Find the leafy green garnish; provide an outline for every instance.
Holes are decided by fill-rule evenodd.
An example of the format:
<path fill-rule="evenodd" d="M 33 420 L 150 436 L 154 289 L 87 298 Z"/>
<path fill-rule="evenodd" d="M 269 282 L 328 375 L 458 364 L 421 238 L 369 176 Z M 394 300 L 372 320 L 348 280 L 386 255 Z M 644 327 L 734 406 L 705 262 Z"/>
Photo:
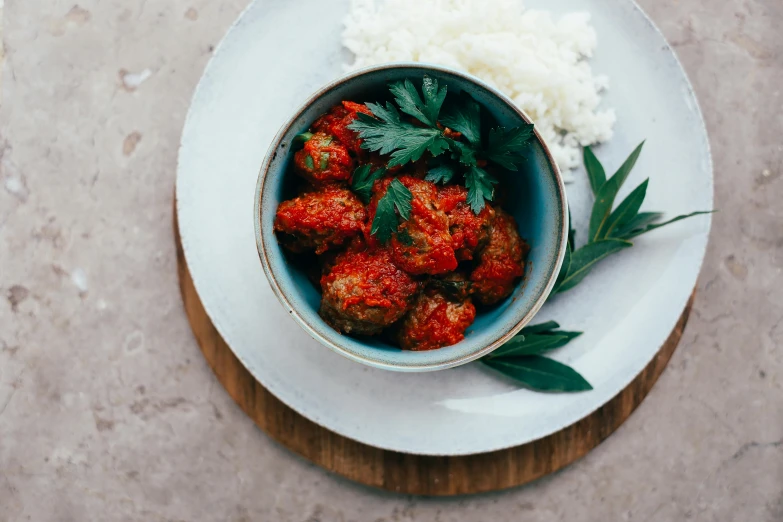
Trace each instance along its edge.
<path fill-rule="evenodd" d="M 517 163 L 521 158 L 520 153 L 524 145 L 530 140 L 533 135 L 534 124 L 525 124 L 521 126 L 509 129 L 502 127 L 489 130 L 488 144 L 485 154 L 488 160 L 492 161 L 500 165 L 509 170 L 517 170 Z"/>
<path fill-rule="evenodd" d="M 392 167 L 419 160 L 426 150 L 436 156 L 448 149 L 448 143 L 440 130 L 436 129 L 415 126 L 411 123 L 399 121 L 399 114 L 393 106 L 388 105 L 377 118 L 361 113 L 357 113 L 357 118 L 347 127 L 357 132 L 363 141 L 362 147 L 385 154 L 392 154 L 387 166 Z M 371 104 L 376 107 L 380 105 Z"/>
<path fill-rule="evenodd" d="M 617 194 L 629 175 L 640 155 L 644 142 L 642 142 L 625 161 L 618 171 L 609 179 L 605 179 L 605 169 L 588 147 L 584 149 L 585 164 L 592 189 L 597 196 L 592 209 L 587 244 L 576 250 L 572 236 L 574 230 L 570 231 L 566 254 L 552 293 L 564 292 L 572 288 L 582 281 L 596 263 L 612 254 L 628 248 L 633 245 L 629 240 L 661 227 L 693 216 L 711 213 L 713 211 L 701 211 L 679 216 L 662 223 L 656 223 L 663 215 L 658 212 L 639 212 L 645 198 L 649 180 L 645 180 L 637 187 L 612 211 Z"/>
<path fill-rule="evenodd" d="M 371 173 L 371 165 L 365 164 L 356 169 L 353 174 L 351 181 L 351 189 L 359 198 L 365 204 L 369 203 L 371 195 L 371 191 L 375 181 L 383 176 L 386 171 L 384 168 L 380 168 Z"/>
<path fill-rule="evenodd" d="M 425 180 L 435 183 L 447 184 L 456 176 L 456 169 L 452 166 L 448 164 L 442 164 L 429 170 L 425 176 Z"/>
<path fill-rule="evenodd" d="M 465 175 L 465 185 L 468 191 L 467 198 L 467 202 L 475 214 L 477 215 L 481 212 L 485 205 L 485 200 L 492 201 L 494 197 L 494 185 L 499 182 L 485 170 L 476 166 L 469 168 Z"/>
<path fill-rule="evenodd" d="M 424 97 L 423 102 L 417 90 L 410 80 L 406 80 L 390 84 L 389 88 L 402 112 L 414 117 L 426 125 L 432 127 L 436 126 L 440 110 L 446 97 L 447 87 L 438 88 L 438 81 L 428 76 L 424 76 L 422 90 Z"/>
<path fill-rule="evenodd" d="M 612 177 L 607 180 L 603 184 L 599 189 L 593 207 L 590 218 L 588 240 L 594 241 L 605 237 L 605 228 L 617 194 L 633 168 L 638 158 L 641 153 L 644 142 L 642 142 L 632 153 L 629 157 Z"/>
<path fill-rule="evenodd" d="M 532 390 L 548 392 L 579 392 L 593 389 L 589 382 L 576 371 L 567 365 L 539 355 L 532 355 L 516 358 L 509 358 L 489 359 L 483 362 L 492 368 L 514 379 Z"/>
<path fill-rule="evenodd" d="M 571 254 L 569 266 L 566 276 L 562 280 L 556 291 L 562 292 L 567 291 L 583 280 L 592 268 L 597 262 L 614 253 L 634 245 L 630 242 L 617 239 L 606 239 L 599 241 L 590 243 L 577 250 Z"/>
<path fill-rule="evenodd" d="M 533 124 L 508 129 L 501 127 L 489 130 L 486 147 L 482 141 L 480 105 L 466 93 L 446 104 L 447 86 L 439 87 L 437 80 L 425 75 L 420 93 L 409 79 L 388 85 L 396 103 L 366 103 L 373 116 L 361 113 L 347 127 L 357 132 L 363 148 L 390 156 L 388 167 L 394 167 L 417 161 L 428 151 L 434 158 L 450 150 L 451 163 L 446 159 L 429 172 L 427 179 L 437 183 L 451 183 L 460 173 L 464 176 L 471 208 L 478 214 L 492 198 L 497 181 L 484 168 L 485 160 L 510 170 L 517 170 L 517 165 L 522 157 L 523 147 L 533 136 Z M 461 133 L 467 143 L 446 134 L 446 128 Z M 412 123 L 402 118 L 400 113 L 413 117 L 419 123 Z"/>
<path fill-rule="evenodd" d="M 588 243 L 577 249 L 574 242 L 575 231 L 570 226 L 565 256 L 551 295 L 569 290 L 581 282 L 598 262 L 615 253 L 634 245 L 628 240 L 655 229 L 696 215 L 707 214 L 712 211 L 701 211 L 679 216 L 662 223 L 655 223 L 663 217 L 660 212 L 639 212 L 645 198 L 649 180 L 645 180 L 635 189 L 612 211 L 613 204 L 619 190 L 629 175 L 641 152 L 641 144 L 624 163 L 613 177 L 606 179 L 604 168 L 589 148 L 584 149 L 585 164 L 591 187 L 596 198 L 592 211 Z M 580 391 L 592 389 L 589 383 L 572 368 L 540 355 L 566 345 L 582 332 L 560 331 L 558 323 L 550 322 L 524 328 L 520 333 L 495 351 L 480 360 L 486 364 L 512 378 L 529 388 L 541 391 Z"/>
<path fill-rule="evenodd" d="M 470 96 L 463 94 L 458 103 L 448 104 L 441 120 L 442 125 L 460 133 L 474 146 L 480 146 L 481 142 L 480 123 L 480 106 Z"/>
<path fill-rule="evenodd" d="M 601 233 L 603 238 L 611 237 L 614 230 L 635 217 L 638 213 L 646 195 L 647 187 L 649 183 L 649 177 L 627 196 L 610 215 L 602 229 Z"/>
<path fill-rule="evenodd" d="M 624 239 L 630 239 L 640 235 L 656 229 L 681 220 L 700 215 L 704 215 L 713 213 L 717 211 L 697 211 L 692 213 L 684 215 L 681 215 L 662 223 L 652 223 L 636 228 L 624 232 Z"/>
<path fill-rule="evenodd" d="M 572 392 L 589 390 L 593 387 L 577 372 L 568 366 L 540 355 L 564 346 L 582 334 L 580 332 L 564 331 L 558 330 L 559 326 L 555 321 L 524 327 L 521 332 L 501 347 L 481 359 L 482 362 L 494 369 L 518 381 L 532 390 L 554 392 Z"/>
<path fill-rule="evenodd" d="M 522 334 L 513 338 L 497 350 L 491 353 L 487 358 L 510 357 L 519 357 L 529 355 L 537 355 L 563 347 L 575 338 L 581 334 L 581 332 L 561 332 L 560 334 L 550 335 L 545 334 L 533 335 L 526 335 Z"/>
<path fill-rule="evenodd" d="M 626 222 L 613 233 L 613 236 L 624 239 L 629 239 L 633 236 L 627 236 L 633 231 L 642 228 L 657 221 L 663 217 L 663 213 L 657 212 L 639 212 L 636 216 Z"/>
<path fill-rule="evenodd" d="M 599 190 L 606 180 L 606 175 L 602 165 L 592 151 L 590 147 L 585 147 L 583 150 L 583 154 L 584 162 L 591 188 L 594 195 L 597 195 Z"/>
<path fill-rule="evenodd" d="M 477 151 L 470 146 L 461 142 L 451 139 L 447 139 L 452 152 L 452 159 L 458 161 L 463 166 L 475 166 L 477 163 Z"/>
<path fill-rule="evenodd" d="M 409 189 L 402 184 L 398 179 L 393 179 L 389 185 L 385 194 L 379 201 L 376 210 L 375 216 L 372 223 L 371 234 L 376 235 L 379 240 L 383 242 L 388 241 L 393 233 L 396 232 L 399 226 L 399 216 L 406 220 L 410 218 L 412 195 Z"/>
<path fill-rule="evenodd" d="M 304 163 L 306 168 L 310 170 L 314 170 L 314 162 L 312 158 L 309 154 L 307 154 L 304 159 Z"/>

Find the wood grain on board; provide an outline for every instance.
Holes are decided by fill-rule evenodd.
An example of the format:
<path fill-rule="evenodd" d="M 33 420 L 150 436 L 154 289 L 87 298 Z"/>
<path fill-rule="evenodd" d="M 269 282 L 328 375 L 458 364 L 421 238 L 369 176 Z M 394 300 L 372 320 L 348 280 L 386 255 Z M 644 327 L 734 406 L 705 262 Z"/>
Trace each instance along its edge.
<path fill-rule="evenodd" d="M 670 336 L 654 358 L 629 386 L 606 404 L 584 419 L 545 438 L 520 446 L 494 452 L 458 457 L 436 457 L 407 454 L 384 450 L 363 444 L 334 433 L 308 420 L 284 404 L 258 383 L 239 361 L 214 327 L 201 304 L 185 262 L 175 218 L 175 235 L 180 286 L 186 312 L 197 341 L 207 361 L 222 385 L 247 415 L 269 436 L 298 455 L 338 475 L 370 486 L 407 494 L 444 496 L 477 493 L 504 489 L 524 484 L 558 470 L 582 457 L 613 433 L 631 414 L 647 395 L 665 368 L 682 336 L 693 302 L 692 296 Z"/>

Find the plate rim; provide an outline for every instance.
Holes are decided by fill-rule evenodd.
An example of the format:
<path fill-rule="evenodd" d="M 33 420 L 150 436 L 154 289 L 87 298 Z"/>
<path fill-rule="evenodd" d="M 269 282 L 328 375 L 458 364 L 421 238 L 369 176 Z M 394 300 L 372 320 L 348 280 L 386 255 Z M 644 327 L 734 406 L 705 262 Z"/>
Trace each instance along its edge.
<path fill-rule="evenodd" d="M 226 342 L 232 352 L 254 378 L 279 400 L 296 412 L 322 427 L 352 440 L 385 450 L 416 455 L 439 456 L 462 456 L 480 454 L 512 448 L 549 436 L 591 415 L 615 397 L 632 382 L 660 350 L 660 345 L 650 357 L 645 359 L 640 369 L 627 378 L 622 380 L 618 390 L 573 421 L 555 428 L 544 430 L 539 434 L 521 442 L 495 444 L 476 451 L 459 450 L 444 452 L 440 451 L 428 452 L 406 449 L 400 446 L 365 441 L 346 433 L 342 430 L 328 425 L 317 412 L 303 412 L 281 396 L 272 388 L 257 377 L 252 365 L 248 364 L 244 356 L 236 351 L 230 344 Z M 699 123 L 698 129 L 704 138 L 707 180 L 711 189 L 709 195 L 710 206 L 714 208 L 714 164 L 712 154 L 712 148 L 702 110 L 691 81 L 678 55 L 659 28 L 635 0 L 625 0 L 646 25 L 665 43 L 665 49 L 682 75 L 686 97 L 693 105 L 693 111 Z M 200 95 L 204 86 L 204 80 L 213 66 L 230 36 L 241 26 L 244 19 L 256 6 L 268 0 L 252 0 L 240 13 L 224 34 L 205 66 L 190 100 L 186 117 L 183 124 L 177 155 L 177 169 L 176 180 L 179 181 L 186 132 L 192 122 L 195 101 Z M 700 249 L 695 281 L 697 286 L 709 243 L 713 217 L 710 215 L 705 216 L 704 234 L 706 239 Z M 175 186 L 175 202 L 178 220 L 182 211 L 179 195 L 181 184 L 177 182 Z M 220 335 L 226 338 L 221 326 L 213 320 L 209 307 L 205 302 L 204 309 Z M 184 257 L 190 268 L 189 251 L 183 239 L 182 244 Z M 191 272 L 194 288 L 201 295 L 196 277 Z M 688 292 L 683 303 L 677 304 L 680 312 L 688 301 L 690 294 Z M 677 317 L 672 325 L 668 325 L 669 331 L 676 325 Z"/>

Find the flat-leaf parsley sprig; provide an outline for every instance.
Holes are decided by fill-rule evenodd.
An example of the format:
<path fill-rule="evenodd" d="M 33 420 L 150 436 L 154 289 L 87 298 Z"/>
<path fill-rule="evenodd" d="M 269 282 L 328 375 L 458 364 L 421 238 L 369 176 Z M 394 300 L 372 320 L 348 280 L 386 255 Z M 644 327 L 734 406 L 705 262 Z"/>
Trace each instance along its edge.
<path fill-rule="evenodd" d="M 615 253 L 634 246 L 630 240 L 650 231 L 687 218 L 713 212 L 709 211 L 700 211 L 678 216 L 665 222 L 659 222 L 663 215 L 659 212 L 639 212 L 645 197 L 649 179 L 644 180 L 613 210 L 615 198 L 634 166 L 642 151 L 643 142 L 633 152 L 613 176 L 607 179 L 604 168 L 588 146 L 584 151 L 584 161 L 592 191 L 596 198 L 592 209 L 587 243 L 578 249 L 574 246 L 575 230 L 570 230 L 565 258 L 551 295 L 569 290 L 581 282 L 598 262 Z M 564 346 L 583 332 L 560 331 L 558 323 L 548 322 L 523 328 L 520 333 L 498 349 L 481 359 L 484 364 L 514 379 L 530 389 L 551 392 L 577 392 L 593 389 L 588 381 L 571 367 L 541 355 Z"/>
<path fill-rule="evenodd" d="M 526 124 L 515 128 L 494 127 L 484 135 L 481 126 L 481 107 L 468 95 L 452 96 L 447 101 L 447 87 L 438 85 L 438 80 L 425 75 L 420 93 L 409 79 L 388 85 L 395 103 L 366 103 L 373 116 L 361 113 L 348 127 L 358 133 L 363 148 L 390 156 L 387 166 L 391 168 L 420 160 L 426 152 L 436 159 L 427 174 L 426 179 L 435 183 L 449 183 L 461 175 L 468 192 L 468 201 L 474 213 L 480 213 L 487 201 L 492 201 L 497 180 L 485 167 L 490 163 L 509 170 L 517 170 L 525 146 L 533 135 L 533 124 Z M 389 225 L 373 222 L 372 228 L 379 231 L 388 229 Z M 465 142 L 459 140 L 455 132 L 465 138 Z M 411 118 L 403 118 L 403 113 Z"/>
<path fill-rule="evenodd" d="M 377 236 L 380 241 L 384 242 L 388 241 L 393 233 L 396 232 L 399 225 L 397 214 L 405 220 L 409 220 L 412 207 L 412 194 L 409 189 L 402 184 L 399 180 L 395 178 L 390 183 L 385 194 L 378 202 L 376 209 L 376 214 L 371 227 L 371 234 Z"/>
<path fill-rule="evenodd" d="M 351 189 L 359 198 L 364 204 L 368 204 L 371 197 L 371 192 L 374 182 L 382 177 L 386 173 L 386 169 L 380 168 L 372 172 L 371 171 L 371 165 L 365 164 L 356 169 L 353 173 L 351 181 Z"/>

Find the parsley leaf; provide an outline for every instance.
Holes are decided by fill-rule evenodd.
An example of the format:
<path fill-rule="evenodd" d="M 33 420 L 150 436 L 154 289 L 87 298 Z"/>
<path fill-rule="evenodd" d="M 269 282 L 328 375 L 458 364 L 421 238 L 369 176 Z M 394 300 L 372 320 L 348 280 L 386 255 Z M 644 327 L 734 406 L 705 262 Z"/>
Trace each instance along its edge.
<path fill-rule="evenodd" d="M 448 184 L 453 179 L 456 174 L 456 169 L 452 166 L 447 164 L 443 164 L 429 170 L 426 175 L 425 180 L 434 183 Z"/>
<path fill-rule="evenodd" d="M 479 165 L 484 166 L 488 160 L 509 170 L 517 170 L 517 163 L 523 159 L 523 146 L 534 136 L 532 123 L 513 128 L 495 127 L 486 134 L 486 144 L 481 137 L 481 107 L 467 92 L 445 105 L 447 86 L 439 87 L 437 80 L 425 75 L 420 92 L 409 79 L 388 84 L 395 103 L 366 103 L 373 116 L 361 112 L 347 127 L 358 133 L 363 148 L 390 156 L 387 164 L 389 168 L 417 161 L 427 152 L 436 157 L 448 151 L 452 162 L 443 162 L 428 172 L 426 179 L 438 183 L 450 183 L 460 174 L 464 175 L 470 205 L 476 215 L 483 209 L 487 200 L 491 201 L 498 181 Z M 446 137 L 445 128 L 459 132 L 466 141 Z M 381 210 L 390 216 L 396 208 L 386 202 Z M 378 227 L 385 223 L 384 234 L 390 234 L 388 222 L 380 221 Z M 401 113 L 416 118 L 418 123 L 402 117 Z M 370 174 L 362 172 L 361 180 Z"/>
<path fill-rule="evenodd" d="M 441 118 L 441 123 L 445 126 L 455 131 L 460 132 L 473 146 L 479 146 L 481 142 L 480 123 L 480 109 L 479 104 L 468 95 L 464 93 L 459 102 L 455 103 L 451 103 L 447 105 Z"/>
<path fill-rule="evenodd" d="M 477 164 L 476 151 L 468 145 L 452 139 L 447 139 L 452 152 L 452 159 L 459 161 L 463 165 L 473 166 Z"/>
<path fill-rule="evenodd" d="M 517 170 L 516 162 L 521 158 L 519 155 L 521 148 L 533 137 L 534 124 L 525 124 L 521 126 L 508 129 L 502 127 L 498 127 L 490 130 L 488 138 L 488 145 L 485 152 L 487 159 L 496 163 L 509 170 Z"/>
<path fill-rule="evenodd" d="M 449 145 L 439 129 L 433 128 L 420 127 L 399 120 L 399 113 L 388 102 L 385 108 L 377 104 L 367 104 L 377 118 L 358 112 L 357 118 L 348 125 L 349 129 L 356 131 L 363 142 L 361 147 L 374 151 L 378 151 L 382 154 L 391 154 L 391 159 L 387 166 L 392 167 L 420 159 L 424 152 L 428 151 L 436 156 L 445 151 Z"/>
<path fill-rule="evenodd" d="M 469 168 L 465 174 L 465 185 L 468 190 L 467 201 L 476 216 L 481 212 L 485 205 L 485 200 L 492 201 L 494 196 L 494 185 L 499 182 L 490 174 L 485 170 L 476 166 Z"/>
<path fill-rule="evenodd" d="M 393 152 L 388 163 L 388 167 L 392 167 L 412 162 L 418 161 L 427 150 L 434 156 L 438 156 L 449 148 L 449 144 L 437 129 L 417 129 L 419 132 L 409 132 L 399 137 L 400 148 Z"/>
<path fill-rule="evenodd" d="M 380 241 L 385 242 L 389 240 L 392 234 L 397 231 L 399 224 L 399 218 L 396 212 L 406 221 L 410 218 L 412 195 L 409 189 L 402 184 L 396 177 L 389 185 L 385 194 L 379 201 L 376 210 L 371 229 L 371 235 L 376 235 Z"/>
<path fill-rule="evenodd" d="M 351 182 L 351 190 L 366 204 L 369 202 L 373 185 L 376 180 L 381 178 L 386 172 L 385 168 L 380 168 L 371 173 L 371 165 L 366 164 L 359 167 L 354 171 Z"/>
<path fill-rule="evenodd" d="M 383 105 L 369 102 L 365 104 L 375 116 L 383 121 L 390 123 L 400 123 L 400 116 L 397 110 L 390 102 L 386 102 L 385 107 Z"/>
<path fill-rule="evenodd" d="M 396 82 L 389 85 L 389 88 L 402 112 L 414 117 L 426 125 L 434 128 L 437 124 L 438 116 L 442 105 L 445 99 L 447 91 L 446 85 L 439 90 L 437 80 L 425 75 L 423 81 L 422 90 L 424 97 L 423 102 L 417 90 L 411 81 L 406 79 L 402 82 Z"/>

